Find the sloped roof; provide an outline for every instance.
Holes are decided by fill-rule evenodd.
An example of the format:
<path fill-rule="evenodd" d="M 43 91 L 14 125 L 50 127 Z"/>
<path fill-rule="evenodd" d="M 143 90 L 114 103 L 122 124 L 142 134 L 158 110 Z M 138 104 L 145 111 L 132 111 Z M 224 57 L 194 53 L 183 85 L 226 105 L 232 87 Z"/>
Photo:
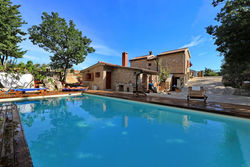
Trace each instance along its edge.
<path fill-rule="evenodd" d="M 121 68 L 123 68 L 133 70 L 139 70 L 146 73 L 153 74 L 158 74 L 158 72 L 153 70 L 144 69 L 144 68 L 131 67 L 127 67 L 114 64 L 104 62 L 100 61 L 97 62 L 97 63 L 83 70 L 81 70 L 81 72 L 85 72 L 85 71 L 100 65 L 104 65 L 112 67 Z"/>
<path fill-rule="evenodd" d="M 128 60 L 130 61 L 134 61 L 144 59 L 150 60 L 158 58 L 156 57 L 158 56 L 167 55 L 180 52 L 186 52 L 184 51 L 188 50 L 189 57 L 191 57 L 189 50 L 189 48 L 180 48 L 182 49 L 178 49 L 169 51 L 163 52 L 156 56 L 152 55 L 147 55 L 136 57 L 135 58 Z"/>
<path fill-rule="evenodd" d="M 189 56 L 190 58 L 191 56 L 189 50 L 189 48 L 180 48 L 182 49 L 178 49 L 169 51 L 163 52 L 157 55 L 158 56 L 167 55 L 180 52 L 186 52 L 184 51 L 188 50 Z"/>
<path fill-rule="evenodd" d="M 143 56 L 136 57 L 134 58 L 129 60 L 129 61 L 133 61 L 143 59 L 152 60 L 150 59 L 154 59 L 157 57 L 153 55 L 145 55 Z"/>
<path fill-rule="evenodd" d="M 142 59 L 146 59 L 149 55 L 145 55 L 143 56 L 139 56 L 129 60 L 130 61 Z"/>

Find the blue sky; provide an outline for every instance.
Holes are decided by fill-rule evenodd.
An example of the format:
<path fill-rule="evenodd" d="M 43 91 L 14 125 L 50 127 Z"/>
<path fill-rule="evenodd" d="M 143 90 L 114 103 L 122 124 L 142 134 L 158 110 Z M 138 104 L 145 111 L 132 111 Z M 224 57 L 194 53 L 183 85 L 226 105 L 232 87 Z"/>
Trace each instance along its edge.
<path fill-rule="evenodd" d="M 134 57 L 148 54 L 151 49 L 155 55 L 165 51 L 176 49 L 183 47 L 189 47 L 191 54 L 192 69 L 197 70 L 202 70 L 206 67 L 214 69 L 220 69 L 222 58 L 216 50 L 213 39 L 206 32 L 205 27 L 211 24 L 216 24 L 214 18 L 219 9 L 215 8 L 211 5 L 211 0 L 119 0 L 52 0 L 13 0 L 14 4 L 21 4 L 20 10 L 25 21 L 29 23 L 22 28 L 25 30 L 35 24 L 40 24 L 42 12 L 58 12 L 60 17 L 73 20 L 79 30 L 93 41 L 92 45 L 97 52 L 89 54 L 84 62 L 74 67 L 76 69 L 83 69 L 99 61 L 103 61 L 121 65 L 121 53 L 124 51 L 128 52 L 129 59 Z M 34 46 L 28 39 L 20 45 L 28 51 L 20 61 L 24 62 L 31 60 L 36 63 L 50 63 L 50 54 L 37 46 Z"/>

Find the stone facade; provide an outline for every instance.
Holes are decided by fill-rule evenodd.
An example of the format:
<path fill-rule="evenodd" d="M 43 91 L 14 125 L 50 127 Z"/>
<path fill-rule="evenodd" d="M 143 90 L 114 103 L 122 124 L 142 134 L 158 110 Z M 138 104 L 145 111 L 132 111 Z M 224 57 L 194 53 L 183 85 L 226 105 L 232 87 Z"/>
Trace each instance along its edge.
<path fill-rule="evenodd" d="M 119 91 L 132 92 L 134 87 L 135 87 L 136 80 L 136 76 L 134 72 L 136 72 L 135 70 L 129 69 L 118 68 L 114 70 L 113 70 L 111 74 L 111 88 L 114 90 Z"/>
<path fill-rule="evenodd" d="M 131 67 L 127 67 L 127 53 L 125 52 L 122 53 L 122 62 L 123 66 L 121 66 L 103 62 L 99 62 L 96 64 L 88 68 L 81 71 L 81 74 L 84 86 L 89 86 L 90 89 L 108 90 L 121 91 L 131 92 L 135 89 L 136 85 L 136 77 L 140 72 L 137 82 L 139 89 L 147 90 L 150 82 L 154 83 L 154 86 L 158 86 L 159 80 L 158 72 L 161 67 L 166 69 L 170 72 L 173 79 L 168 82 L 168 85 L 163 86 L 169 90 L 172 86 L 171 84 L 175 84 L 179 87 L 183 87 L 185 82 L 189 79 L 189 75 L 190 71 L 189 69 L 190 59 L 190 54 L 187 48 L 177 50 L 165 52 L 155 56 L 150 51 L 149 55 L 138 57 L 129 61 Z"/>
<path fill-rule="evenodd" d="M 189 80 L 190 72 L 190 54 L 188 48 L 183 48 L 185 49 L 181 49 L 173 51 L 162 53 L 152 58 L 152 55 L 150 55 L 132 59 L 130 62 L 131 67 L 136 67 L 148 69 L 158 71 L 160 70 L 160 67 L 165 69 L 169 71 L 170 74 L 173 74 L 173 84 L 177 84 L 178 86 L 183 87 L 185 83 Z"/>
<path fill-rule="evenodd" d="M 140 69 L 136 69 L 128 67 L 118 66 L 111 66 L 104 64 L 99 63 L 95 65 L 88 69 L 82 70 L 81 74 L 83 78 L 83 85 L 85 86 L 89 86 L 90 89 L 108 90 L 106 89 L 107 79 L 107 72 L 111 73 L 111 78 L 110 82 L 111 86 L 111 90 L 116 91 L 129 92 L 133 92 L 136 86 L 136 74 L 140 73 L 141 71 Z M 143 85 L 145 89 L 147 89 L 150 81 L 151 80 L 156 86 L 158 82 L 158 77 L 157 72 L 153 72 L 153 74 L 150 74 L 150 72 L 146 72 L 149 74 L 144 73 L 145 76 L 146 75 L 146 79 L 144 78 L 143 80 L 143 74 L 141 74 L 138 77 L 138 88 L 141 89 Z M 96 76 L 95 73 L 100 73 L 100 76 Z"/>
<path fill-rule="evenodd" d="M 90 89 L 94 89 L 96 88 L 102 90 L 104 90 L 106 86 L 106 71 L 104 71 L 104 66 L 97 66 L 81 73 L 82 74 L 82 78 L 83 82 L 82 80 L 84 86 L 89 86 Z M 98 77 L 98 73 L 100 74 Z"/>
<path fill-rule="evenodd" d="M 158 65 L 166 69 L 171 73 L 181 73 L 185 74 L 189 72 L 190 72 L 190 70 L 188 66 L 188 62 L 190 62 L 190 58 L 186 50 L 182 52 L 175 53 L 163 55 L 158 55 L 157 58 L 148 60 L 146 57 L 142 59 L 134 60 L 130 60 L 130 64 L 132 68 L 133 67 L 143 68 L 156 71 L 160 69 L 159 68 L 157 64 L 157 60 L 160 64 Z"/>
<path fill-rule="evenodd" d="M 185 58 L 183 53 L 175 53 L 177 54 L 165 55 L 158 56 L 158 61 L 159 59 L 160 65 L 161 67 L 166 69 L 167 70 L 171 73 L 173 74 L 178 73 L 185 73 L 185 61 L 184 57 Z"/>

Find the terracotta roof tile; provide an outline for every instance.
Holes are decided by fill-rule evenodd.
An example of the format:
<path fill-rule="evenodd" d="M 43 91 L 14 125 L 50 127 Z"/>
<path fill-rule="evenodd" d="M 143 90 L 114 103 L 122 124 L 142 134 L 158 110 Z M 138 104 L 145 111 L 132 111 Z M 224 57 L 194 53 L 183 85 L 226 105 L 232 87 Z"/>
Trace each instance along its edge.
<path fill-rule="evenodd" d="M 143 56 L 135 57 L 135 58 L 128 60 L 130 61 L 142 59 L 145 59 L 149 56 L 151 55 L 145 55 Z"/>
<path fill-rule="evenodd" d="M 164 52 L 160 53 L 158 56 L 170 54 L 174 53 L 183 52 L 189 48 L 180 48 L 182 49 L 178 49 Z"/>
<path fill-rule="evenodd" d="M 135 58 L 128 60 L 131 61 L 143 59 L 152 60 L 150 59 L 154 59 L 157 57 L 153 55 L 144 55 L 146 56 L 142 56 L 136 57 Z"/>
<path fill-rule="evenodd" d="M 91 68 L 97 65 L 103 65 L 101 64 L 114 67 L 123 68 L 134 70 L 142 70 L 142 71 L 154 74 L 156 74 L 159 72 L 152 70 L 145 69 L 143 68 L 131 67 L 127 67 L 114 64 L 104 62 L 100 61 L 97 61 L 99 62 L 83 70 L 80 71 L 82 72 L 86 71 L 86 70 Z"/>

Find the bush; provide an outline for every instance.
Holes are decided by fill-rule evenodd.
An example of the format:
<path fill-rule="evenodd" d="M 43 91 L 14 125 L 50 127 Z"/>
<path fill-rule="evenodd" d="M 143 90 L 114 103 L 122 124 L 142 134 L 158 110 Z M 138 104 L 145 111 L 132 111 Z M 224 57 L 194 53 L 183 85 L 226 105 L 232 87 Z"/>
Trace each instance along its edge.
<path fill-rule="evenodd" d="M 211 69 L 207 68 L 205 68 L 204 75 L 205 76 L 219 76 L 222 74 L 219 72 L 217 72 Z"/>

